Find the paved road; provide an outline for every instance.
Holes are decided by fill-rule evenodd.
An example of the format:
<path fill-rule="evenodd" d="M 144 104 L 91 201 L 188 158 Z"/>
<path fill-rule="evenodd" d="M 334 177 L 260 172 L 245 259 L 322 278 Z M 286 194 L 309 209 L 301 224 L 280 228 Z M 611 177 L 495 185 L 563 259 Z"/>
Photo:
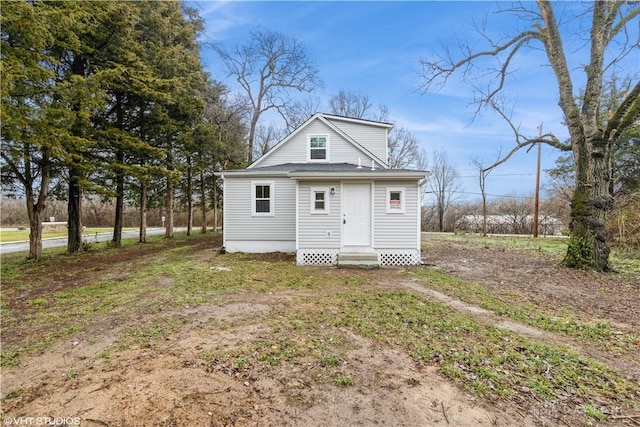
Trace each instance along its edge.
<path fill-rule="evenodd" d="M 29 250 L 29 242 L 7 242 L 0 244 L 0 254 L 27 251 Z M 43 249 L 55 247 L 66 246 L 67 244 L 67 240 L 66 236 L 61 238 L 57 238 L 43 239 L 42 243 Z M 103 233 L 99 234 L 90 234 L 86 235 L 86 241 L 91 243 L 96 242 L 103 242 L 111 240 L 113 236 L 113 233 Z M 139 230 L 133 231 L 122 231 L 122 239 L 133 238 L 137 238 L 139 235 Z M 165 230 L 164 228 L 147 228 L 147 235 L 153 235 L 164 234 Z M 186 228 L 180 227 L 174 229 L 175 232 L 186 231 Z"/>

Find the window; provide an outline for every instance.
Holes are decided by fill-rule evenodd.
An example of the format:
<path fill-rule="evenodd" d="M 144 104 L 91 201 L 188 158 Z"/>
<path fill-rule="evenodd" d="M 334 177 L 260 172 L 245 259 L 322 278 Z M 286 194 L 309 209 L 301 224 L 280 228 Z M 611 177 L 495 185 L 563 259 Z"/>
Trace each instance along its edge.
<path fill-rule="evenodd" d="M 252 202 L 252 215 L 258 215 L 271 216 L 274 214 L 273 197 L 273 182 L 252 182 L 253 193 Z"/>
<path fill-rule="evenodd" d="M 309 135 L 309 160 L 314 161 L 323 161 L 328 160 L 328 135 Z"/>
<path fill-rule="evenodd" d="M 310 210 L 312 214 L 329 214 L 329 189 L 324 187 L 320 188 L 311 187 L 311 191 Z"/>
<path fill-rule="evenodd" d="M 403 188 L 387 188 L 387 202 L 386 213 L 405 213 L 404 194 L 405 192 Z"/>
<path fill-rule="evenodd" d="M 324 211 L 325 209 L 325 192 L 315 192 L 314 194 L 315 198 L 314 205 L 314 210 L 319 211 L 317 210 Z"/>

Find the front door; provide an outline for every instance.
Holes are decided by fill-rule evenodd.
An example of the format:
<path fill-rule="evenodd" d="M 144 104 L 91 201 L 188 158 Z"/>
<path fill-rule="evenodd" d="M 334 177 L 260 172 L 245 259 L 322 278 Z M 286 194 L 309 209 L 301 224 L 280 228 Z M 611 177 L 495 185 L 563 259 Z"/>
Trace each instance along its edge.
<path fill-rule="evenodd" d="M 356 250 L 359 248 L 369 248 L 371 245 L 371 184 L 365 183 L 349 183 L 343 184 L 342 193 L 342 245 L 347 250 L 351 249 Z"/>

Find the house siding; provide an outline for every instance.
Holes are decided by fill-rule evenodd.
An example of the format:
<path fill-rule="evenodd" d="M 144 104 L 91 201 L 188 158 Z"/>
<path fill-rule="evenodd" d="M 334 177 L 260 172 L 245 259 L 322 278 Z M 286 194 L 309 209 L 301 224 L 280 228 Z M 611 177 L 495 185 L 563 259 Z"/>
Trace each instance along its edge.
<path fill-rule="evenodd" d="M 381 160 L 387 163 L 387 128 L 385 128 L 374 126 L 368 126 L 356 123 L 333 119 L 328 118 L 327 120 L 352 138 L 357 142 L 368 149 L 373 154 Z"/>
<path fill-rule="evenodd" d="M 290 163 L 304 163 L 308 162 L 307 155 L 307 138 L 309 134 L 329 135 L 329 161 L 332 163 L 345 163 L 358 164 L 359 158 L 364 166 L 370 166 L 372 161 L 372 157 L 356 147 L 339 134 L 317 119 L 302 129 L 283 145 L 271 153 L 261 161 L 256 167 L 264 167 Z M 385 161 L 386 154 L 381 157 Z"/>
<path fill-rule="evenodd" d="M 246 178 L 226 177 L 225 182 L 224 206 L 225 224 L 225 246 L 227 241 L 284 241 L 291 242 L 292 246 L 295 242 L 295 218 L 296 212 L 295 201 L 296 185 L 295 181 L 288 178 L 271 178 L 267 180 L 273 182 L 273 198 L 274 216 L 252 216 L 252 205 L 253 201 L 252 188 L 252 182 L 257 180 L 253 178 Z"/>
<path fill-rule="evenodd" d="M 299 216 L 298 223 L 298 249 L 323 248 L 334 248 L 336 249 L 340 247 L 340 183 L 328 181 L 326 182 L 306 182 L 300 181 L 298 191 Z M 328 195 L 329 205 L 329 214 L 311 214 L 311 189 L 318 187 L 335 188 L 335 194 Z"/>
<path fill-rule="evenodd" d="M 420 208 L 419 187 L 417 181 L 376 181 L 374 193 L 374 221 L 375 225 L 374 234 L 374 245 L 376 249 L 418 249 L 419 245 L 416 237 L 417 229 L 420 218 Z M 404 198 L 405 204 L 405 208 L 404 213 L 387 213 L 386 205 L 387 201 L 387 188 L 403 188 L 405 192 Z"/>

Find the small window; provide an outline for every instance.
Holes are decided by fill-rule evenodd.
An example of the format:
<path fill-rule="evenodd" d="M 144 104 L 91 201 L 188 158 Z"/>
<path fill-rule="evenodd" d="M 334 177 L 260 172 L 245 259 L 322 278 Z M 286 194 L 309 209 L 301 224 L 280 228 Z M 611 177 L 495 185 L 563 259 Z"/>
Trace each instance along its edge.
<path fill-rule="evenodd" d="M 317 212 L 319 210 L 324 212 L 325 208 L 325 192 L 315 192 L 315 202 L 314 208 Z"/>
<path fill-rule="evenodd" d="M 389 188 L 387 192 L 387 213 L 404 213 L 405 208 L 404 203 L 404 189 L 400 188 Z"/>
<path fill-rule="evenodd" d="M 309 160 L 313 160 L 317 161 L 328 160 L 328 136 L 324 135 L 313 135 L 309 137 Z"/>
<path fill-rule="evenodd" d="M 252 215 L 273 215 L 273 182 L 253 182 L 252 185 L 253 189 L 252 206 Z"/>
<path fill-rule="evenodd" d="M 310 208 L 312 214 L 329 214 L 329 192 L 328 188 L 311 188 L 311 201 L 310 199 L 311 206 L 311 210 Z"/>

